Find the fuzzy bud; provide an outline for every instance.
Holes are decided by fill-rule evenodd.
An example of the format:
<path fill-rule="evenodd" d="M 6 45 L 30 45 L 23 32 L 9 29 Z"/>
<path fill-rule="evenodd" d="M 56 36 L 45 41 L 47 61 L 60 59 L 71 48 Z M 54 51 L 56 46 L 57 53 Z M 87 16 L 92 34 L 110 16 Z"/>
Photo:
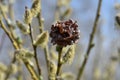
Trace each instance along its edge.
<path fill-rule="evenodd" d="M 18 70 L 17 66 L 14 64 L 12 64 L 11 71 L 12 74 L 15 74 Z"/>
<path fill-rule="evenodd" d="M 56 76 L 55 78 L 56 74 L 57 67 L 56 64 L 54 62 L 49 60 L 48 67 L 49 65 L 49 80 L 55 80 Z"/>
<path fill-rule="evenodd" d="M 16 21 L 16 23 L 18 27 L 21 31 L 22 32 L 25 34 L 26 34 L 30 33 L 29 28 L 29 26 L 20 22 L 21 21 Z"/>
<path fill-rule="evenodd" d="M 49 35 L 47 31 L 43 32 L 39 35 L 38 36 L 36 40 L 34 41 L 34 45 L 39 46 L 39 44 L 42 48 L 43 47 L 48 43 Z"/>
<path fill-rule="evenodd" d="M 75 48 L 73 44 L 68 50 L 66 54 L 63 56 L 62 63 L 66 63 L 67 62 L 71 63 L 73 60 L 75 53 Z"/>
<path fill-rule="evenodd" d="M 35 17 L 39 14 L 37 13 L 40 13 L 40 0 L 35 0 L 32 5 L 31 10 L 32 16 Z"/>
<path fill-rule="evenodd" d="M 21 59 L 25 61 L 26 61 L 32 58 L 33 56 L 34 58 L 34 56 L 33 52 L 27 51 L 29 50 L 21 49 L 20 50 L 16 50 L 15 53 L 15 55 L 17 59 Z"/>
<path fill-rule="evenodd" d="M 63 73 L 61 76 L 62 79 L 65 80 L 75 80 L 75 75 L 70 72 L 66 72 L 68 73 Z"/>
<path fill-rule="evenodd" d="M 26 7 L 25 8 L 24 20 L 26 24 L 30 24 L 32 20 L 33 16 L 32 18 L 32 14 L 30 10 Z"/>
<path fill-rule="evenodd" d="M 2 63 L 0 63 L 0 71 L 4 71 L 3 72 L 7 71 L 7 66 Z"/>

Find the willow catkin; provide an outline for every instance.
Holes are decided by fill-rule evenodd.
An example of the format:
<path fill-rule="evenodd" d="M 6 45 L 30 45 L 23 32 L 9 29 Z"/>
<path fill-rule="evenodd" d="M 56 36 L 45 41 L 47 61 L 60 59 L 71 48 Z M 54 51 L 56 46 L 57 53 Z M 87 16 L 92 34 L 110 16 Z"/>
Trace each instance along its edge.
<path fill-rule="evenodd" d="M 40 12 L 40 0 L 34 0 L 34 1 L 31 8 L 31 12 L 33 17 L 36 17 Z"/>
<path fill-rule="evenodd" d="M 15 57 L 18 59 L 23 59 L 21 60 L 27 61 L 31 59 L 33 56 L 34 58 L 34 56 L 33 52 L 31 52 L 25 49 L 21 49 L 17 50 L 13 53 L 15 53 Z"/>
<path fill-rule="evenodd" d="M 71 46 L 68 50 L 66 54 L 64 55 L 62 59 L 62 63 L 67 63 L 65 62 L 71 63 L 73 60 L 75 53 L 75 47 L 76 46 L 72 45 Z"/>
<path fill-rule="evenodd" d="M 40 35 L 38 35 L 36 40 L 34 41 L 34 45 L 37 46 L 41 45 L 39 46 L 43 47 L 47 44 L 49 39 L 49 35 L 47 31 L 42 32 Z"/>
<path fill-rule="evenodd" d="M 32 14 L 30 10 L 30 8 L 29 10 L 26 6 L 25 9 L 24 20 L 26 24 L 30 24 L 32 21 L 32 17 L 33 19 Z"/>
<path fill-rule="evenodd" d="M 4 72 L 7 71 L 7 66 L 2 63 L 0 63 L 0 71 Z"/>
<path fill-rule="evenodd" d="M 29 34 L 30 33 L 29 29 L 29 26 L 24 24 L 17 20 L 16 23 L 21 32 L 25 34 Z"/>
<path fill-rule="evenodd" d="M 49 77 L 49 80 L 55 80 L 56 76 L 55 78 L 56 75 L 57 67 L 55 63 L 53 61 L 49 60 L 48 63 L 49 71 L 49 75 L 48 73 Z"/>
<path fill-rule="evenodd" d="M 75 75 L 74 74 L 70 72 L 66 72 L 66 73 L 61 74 L 61 78 L 64 80 L 75 80 Z"/>
<path fill-rule="evenodd" d="M 10 70 L 12 74 L 16 74 L 18 70 L 18 69 L 17 65 L 13 64 L 12 65 L 11 70 Z"/>

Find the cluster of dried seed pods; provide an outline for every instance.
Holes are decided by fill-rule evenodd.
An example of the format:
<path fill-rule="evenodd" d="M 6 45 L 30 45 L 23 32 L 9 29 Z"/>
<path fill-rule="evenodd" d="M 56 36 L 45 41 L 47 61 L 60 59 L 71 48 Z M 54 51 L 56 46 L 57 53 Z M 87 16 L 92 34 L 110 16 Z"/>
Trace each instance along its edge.
<path fill-rule="evenodd" d="M 67 21 L 58 21 L 54 24 L 53 24 L 51 28 L 50 37 L 52 38 L 51 42 L 54 44 L 56 44 L 60 46 L 64 46 L 63 47 L 68 45 L 72 45 L 73 43 L 77 43 L 80 36 L 80 30 L 79 32 L 77 21 L 74 21 L 70 19 Z"/>

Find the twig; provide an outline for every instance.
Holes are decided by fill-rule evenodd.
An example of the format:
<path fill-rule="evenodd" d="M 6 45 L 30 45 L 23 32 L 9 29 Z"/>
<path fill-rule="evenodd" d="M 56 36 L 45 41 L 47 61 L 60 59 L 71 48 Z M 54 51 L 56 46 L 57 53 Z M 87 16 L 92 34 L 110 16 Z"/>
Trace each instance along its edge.
<path fill-rule="evenodd" d="M 64 47 L 60 47 L 60 49 L 58 55 L 58 60 L 57 69 L 56 76 L 56 80 L 58 80 L 58 77 L 60 74 L 61 69 L 62 65 L 61 61 L 62 53 L 62 48 Z"/>
<path fill-rule="evenodd" d="M 34 68 L 27 62 L 24 62 L 25 65 L 32 76 L 33 80 L 39 80 L 36 73 L 35 72 Z"/>
<path fill-rule="evenodd" d="M 9 38 L 12 43 L 13 47 L 16 49 L 20 49 L 17 45 L 17 44 L 12 37 L 10 33 L 7 29 L 3 23 L 1 19 L 0 20 L 0 24 L 2 28 L 5 32 Z M 28 71 L 33 73 L 31 74 L 35 74 L 35 72 L 33 72 L 34 70 L 34 68 L 30 66 L 28 67 L 31 68 L 27 70 L 30 70 Z M 9 77 L 10 73 L 9 71 L 6 75 L 7 75 L 5 80 Z M 14 58 L 12 61 L 12 65 L 15 61 L 15 60 Z M 27 68 L 28 68 L 27 64 L 25 64 Z M 10 64 L 10 70 L 12 66 Z M 34 76 L 32 75 L 31 75 L 32 77 Z M 33 71 L 31 71 L 31 70 L 32 70 Z M 36 78 L 36 80 L 37 80 L 37 79 Z"/>
<path fill-rule="evenodd" d="M 13 30 L 13 26 L 12 26 L 9 24 L 7 15 L 4 13 L 0 5 L 0 10 L 2 15 L 4 18 L 6 23 L 10 30 L 10 33 L 12 37 L 16 42 L 17 43 L 16 38 L 15 40 L 15 36 L 13 32 L 15 32 Z M 17 44 L 20 49 L 20 46 L 21 48 L 20 44 Z"/>
<path fill-rule="evenodd" d="M 40 14 L 39 12 L 37 16 L 39 26 L 39 30 L 41 34 L 42 33 L 44 29 L 43 27 L 44 27 L 41 15 L 41 8 L 40 10 Z M 45 57 L 47 68 L 48 73 L 49 71 L 49 64 L 48 66 L 49 54 L 48 45 L 47 45 L 44 47 Z M 41 0 L 40 0 L 40 4 L 41 4 Z M 48 78 L 49 80 L 49 77 Z"/>
<path fill-rule="evenodd" d="M 9 38 L 12 43 L 12 44 L 15 49 L 19 49 L 19 47 L 11 35 L 11 34 L 7 29 L 3 23 L 1 19 L 0 20 L 0 24 L 2 28 L 5 32 Z"/>
<path fill-rule="evenodd" d="M 48 73 L 49 71 L 48 72 L 49 69 L 48 62 L 49 58 L 49 54 L 48 45 L 47 45 L 44 47 L 45 57 L 47 68 Z M 40 27 L 39 28 L 41 34 L 43 31 L 43 23 L 41 19 L 41 12 L 40 12 L 37 17 L 38 21 Z M 48 77 L 48 79 L 49 79 L 49 78 Z"/>
<path fill-rule="evenodd" d="M 41 68 L 40 68 L 37 56 L 37 50 L 36 52 L 37 48 L 34 44 L 33 45 L 34 41 L 32 33 L 32 27 L 30 23 L 29 25 L 30 29 L 29 27 L 30 31 L 30 35 L 29 33 L 31 39 L 33 48 L 35 54 L 34 58 L 35 56 L 35 59 L 38 71 L 39 75 L 41 75 Z"/>
<path fill-rule="evenodd" d="M 88 60 L 89 54 L 90 56 L 90 52 L 94 45 L 93 42 L 94 37 L 96 30 L 98 22 L 100 16 L 100 12 L 102 1 L 103 0 L 99 0 L 97 11 L 95 19 L 93 26 L 92 32 L 90 36 L 88 47 L 85 55 L 85 58 L 79 70 L 79 72 L 76 80 L 82 79 L 81 78 L 81 77 L 83 73 L 85 66 Z"/>

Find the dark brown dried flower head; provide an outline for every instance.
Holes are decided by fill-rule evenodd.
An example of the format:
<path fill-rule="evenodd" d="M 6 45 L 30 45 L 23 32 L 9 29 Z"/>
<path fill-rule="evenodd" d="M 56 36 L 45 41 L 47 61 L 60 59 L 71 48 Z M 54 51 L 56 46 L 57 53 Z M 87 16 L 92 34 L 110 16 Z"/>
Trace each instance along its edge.
<path fill-rule="evenodd" d="M 116 16 L 115 19 L 118 25 L 120 25 L 120 14 Z"/>
<path fill-rule="evenodd" d="M 54 24 L 53 24 L 51 28 L 50 37 L 52 38 L 51 42 L 54 44 L 56 44 L 60 46 L 64 46 L 63 47 L 68 45 L 72 45 L 73 43 L 77 43 L 80 36 L 80 31 L 78 30 L 78 26 L 77 21 L 74 21 L 70 19 L 67 21 L 58 21 Z"/>

